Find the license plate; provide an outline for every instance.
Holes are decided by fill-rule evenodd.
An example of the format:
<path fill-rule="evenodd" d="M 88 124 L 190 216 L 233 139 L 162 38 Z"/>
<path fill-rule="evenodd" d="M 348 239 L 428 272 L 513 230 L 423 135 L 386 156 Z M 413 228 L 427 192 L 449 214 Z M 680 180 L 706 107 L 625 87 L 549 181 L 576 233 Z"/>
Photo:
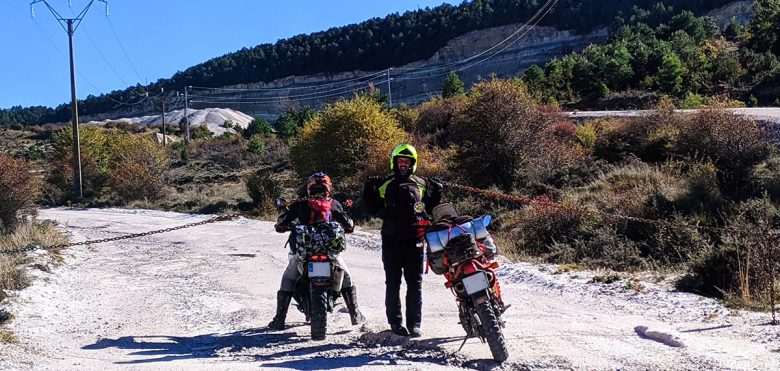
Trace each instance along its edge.
<path fill-rule="evenodd" d="M 464 286 L 466 293 L 470 295 L 477 293 L 490 287 L 487 276 L 484 272 L 480 272 L 475 274 L 468 276 L 462 279 L 462 282 Z"/>
<path fill-rule="evenodd" d="M 331 267 L 329 262 L 308 262 L 308 276 L 312 278 L 331 277 Z"/>

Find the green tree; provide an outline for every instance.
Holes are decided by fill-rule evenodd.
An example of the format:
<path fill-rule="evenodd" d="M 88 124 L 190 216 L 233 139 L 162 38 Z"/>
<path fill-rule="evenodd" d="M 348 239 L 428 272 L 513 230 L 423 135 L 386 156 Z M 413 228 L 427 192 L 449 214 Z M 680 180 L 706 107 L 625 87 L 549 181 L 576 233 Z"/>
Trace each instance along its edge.
<path fill-rule="evenodd" d="M 261 118 L 254 118 L 249 124 L 246 129 L 243 130 L 242 134 L 244 138 L 248 139 L 258 134 L 261 134 L 265 136 L 268 136 L 272 134 L 274 129 L 269 122 Z"/>
<path fill-rule="evenodd" d="M 280 115 L 275 124 L 276 131 L 280 137 L 286 139 L 294 137 L 307 121 L 311 120 L 317 113 L 309 107 L 305 107 L 301 109 L 298 109 L 294 107 L 290 107 L 281 115 Z"/>
<path fill-rule="evenodd" d="M 545 72 L 542 68 L 537 65 L 532 65 L 526 69 L 523 73 L 523 79 L 530 92 L 538 97 L 544 98 L 548 98 L 547 85 L 547 80 Z"/>
<path fill-rule="evenodd" d="M 463 82 L 460 78 L 457 73 L 453 71 L 448 74 L 444 82 L 443 87 L 443 97 L 446 98 L 465 94 L 465 87 Z"/>
<path fill-rule="evenodd" d="M 780 0 L 756 0 L 753 5 L 753 22 L 750 24 L 749 29 L 752 35 L 751 44 L 753 48 L 760 52 L 766 51 L 770 51 L 777 55 L 780 55 Z"/>
<path fill-rule="evenodd" d="M 671 52 L 663 55 L 661 67 L 658 72 L 658 87 L 663 92 L 678 95 L 682 90 L 683 77 L 686 72 L 686 70 L 677 54 Z"/>

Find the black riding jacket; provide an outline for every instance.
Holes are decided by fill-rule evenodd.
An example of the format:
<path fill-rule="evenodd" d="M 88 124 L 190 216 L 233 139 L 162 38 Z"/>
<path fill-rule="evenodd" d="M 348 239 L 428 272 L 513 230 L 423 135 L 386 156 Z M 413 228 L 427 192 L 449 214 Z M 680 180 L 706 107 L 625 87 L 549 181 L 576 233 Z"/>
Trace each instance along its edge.
<path fill-rule="evenodd" d="M 315 211 L 307 200 L 302 200 L 292 204 L 288 207 L 288 211 L 281 215 L 277 220 L 275 226 L 276 232 L 283 233 L 291 230 L 294 222 L 297 220 L 297 224 L 302 225 L 310 225 L 314 224 L 311 219 Z M 343 206 L 336 200 L 332 198 L 331 210 L 331 220 L 340 223 L 344 229 L 345 233 L 352 233 L 354 229 L 354 223 L 350 216 L 344 210 Z"/>
<path fill-rule="evenodd" d="M 381 179 L 370 179 L 366 182 L 363 194 L 364 202 L 369 213 L 384 220 L 381 232 L 383 236 L 387 236 L 402 240 L 409 240 L 417 237 L 417 223 L 427 218 L 433 208 L 440 203 L 442 194 L 442 185 L 437 182 L 414 175 L 409 176 L 394 175 Z M 424 203 L 422 210 L 415 210 L 415 203 Z"/>

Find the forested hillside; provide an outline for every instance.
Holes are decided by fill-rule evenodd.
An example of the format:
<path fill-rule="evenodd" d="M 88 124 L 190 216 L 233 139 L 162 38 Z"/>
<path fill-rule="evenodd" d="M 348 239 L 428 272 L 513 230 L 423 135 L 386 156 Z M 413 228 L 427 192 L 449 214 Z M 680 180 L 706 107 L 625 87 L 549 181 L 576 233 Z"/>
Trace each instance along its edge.
<path fill-rule="evenodd" d="M 374 18 L 358 24 L 349 25 L 307 35 L 300 35 L 271 44 L 263 44 L 218 57 L 175 74 L 169 79 L 161 79 L 147 86 L 136 86 L 97 97 L 91 96 L 80 103 L 80 113 L 87 115 L 111 111 L 117 108 L 117 101 L 134 101 L 138 92 L 155 91 L 164 86 L 169 91 L 189 85 L 218 87 L 232 84 L 274 80 L 285 76 L 360 70 L 374 70 L 395 66 L 430 57 L 449 40 L 466 32 L 513 23 L 526 22 L 546 3 L 539 0 L 473 0 L 455 6 L 446 4 L 435 8 L 391 14 L 383 18 Z M 728 4 L 731 0 L 662 0 L 664 5 L 658 5 L 659 0 L 634 0 L 617 2 L 605 0 L 562 0 L 557 2 L 552 10 L 539 24 L 563 29 L 571 29 L 581 32 L 603 27 L 616 29 L 635 18 L 635 15 L 660 7 L 676 14 L 683 10 L 690 10 L 696 14 Z M 15 107 L 0 111 L 0 124 L 18 123 L 29 124 L 68 120 L 70 116 L 69 105 L 64 103 L 55 109 L 44 107 Z"/>
<path fill-rule="evenodd" d="M 636 98 L 651 92 L 657 97 L 662 94 L 676 97 L 681 107 L 692 108 L 705 104 L 708 96 L 720 95 L 743 101 L 752 106 L 775 103 L 779 93 L 773 89 L 780 69 L 778 32 L 780 28 L 780 2 L 773 0 L 757 0 L 753 7 L 754 19 L 745 27 L 733 22 L 722 30 L 712 17 L 697 17 L 689 11 L 680 12 L 659 4 L 648 11 L 637 11 L 613 32 L 610 41 L 603 45 L 592 45 L 579 53 L 552 60 L 544 66 L 532 66 L 525 71 L 524 79 L 541 98 L 566 103 L 584 101 L 586 106 L 592 107 L 595 101 L 608 99 L 616 92 L 634 91 L 629 94 L 622 94 L 624 98 Z"/>

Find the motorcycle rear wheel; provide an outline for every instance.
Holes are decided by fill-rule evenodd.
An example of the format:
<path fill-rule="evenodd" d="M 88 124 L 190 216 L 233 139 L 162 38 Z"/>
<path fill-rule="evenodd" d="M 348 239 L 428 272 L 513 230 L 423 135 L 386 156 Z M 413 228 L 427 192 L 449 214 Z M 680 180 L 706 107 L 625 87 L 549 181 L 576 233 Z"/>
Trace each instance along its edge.
<path fill-rule="evenodd" d="M 324 286 L 310 285 L 310 296 L 311 336 L 312 340 L 324 340 L 326 335 L 327 325 L 327 318 L 328 294 L 329 286 Z"/>
<path fill-rule="evenodd" d="M 481 322 L 482 322 L 483 331 L 494 359 L 499 363 L 504 362 L 509 356 L 505 341 L 496 315 L 490 302 L 488 301 L 477 306 L 477 312 Z"/>

